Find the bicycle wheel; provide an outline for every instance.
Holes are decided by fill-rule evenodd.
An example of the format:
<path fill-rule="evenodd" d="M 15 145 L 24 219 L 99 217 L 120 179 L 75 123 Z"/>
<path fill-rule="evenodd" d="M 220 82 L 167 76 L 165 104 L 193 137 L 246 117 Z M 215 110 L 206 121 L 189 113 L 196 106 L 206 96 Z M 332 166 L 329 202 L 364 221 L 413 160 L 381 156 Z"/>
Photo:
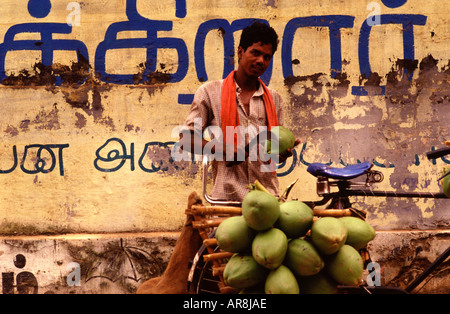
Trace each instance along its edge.
<path fill-rule="evenodd" d="M 213 263 L 209 262 L 206 262 L 202 267 L 197 286 L 196 293 L 199 294 L 220 294 L 220 289 L 219 291 L 218 285 L 221 281 L 215 276 L 213 276 L 211 265 Z"/>
<path fill-rule="evenodd" d="M 190 281 L 190 291 L 196 294 L 220 294 L 219 286 L 220 280 L 218 277 L 213 275 L 212 266 L 212 261 L 204 262 L 203 255 L 208 253 L 207 248 L 202 246 L 198 252 L 192 266 L 191 271 L 192 273 Z"/>

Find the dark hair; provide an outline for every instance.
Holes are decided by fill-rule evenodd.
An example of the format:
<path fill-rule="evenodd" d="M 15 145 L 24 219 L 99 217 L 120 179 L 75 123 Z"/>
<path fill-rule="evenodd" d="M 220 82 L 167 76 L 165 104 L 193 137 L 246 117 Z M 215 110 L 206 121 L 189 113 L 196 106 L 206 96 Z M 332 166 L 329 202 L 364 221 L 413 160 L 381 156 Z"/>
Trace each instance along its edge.
<path fill-rule="evenodd" d="M 274 29 L 267 24 L 256 21 L 254 23 L 247 27 L 243 29 L 239 45 L 241 47 L 246 51 L 248 47 L 249 47 L 255 43 L 261 42 L 263 44 L 272 44 L 273 54 L 277 50 L 278 42 L 278 36 Z"/>

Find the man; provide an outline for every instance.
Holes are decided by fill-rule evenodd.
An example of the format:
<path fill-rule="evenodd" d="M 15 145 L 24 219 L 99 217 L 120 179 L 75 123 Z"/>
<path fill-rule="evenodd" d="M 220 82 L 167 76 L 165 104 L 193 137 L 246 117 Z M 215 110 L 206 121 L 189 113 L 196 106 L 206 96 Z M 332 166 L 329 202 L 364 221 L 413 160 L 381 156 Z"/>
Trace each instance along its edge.
<path fill-rule="evenodd" d="M 211 197 L 223 200 L 234 200 L 241 201 L 248 192 L 248 186 L 258 180 L 272 193 L 276 195 L 279 193 L 278 180 L 273 167 L 271 172 L 267 167 L 270 162 L 259 153 L 256 157 L 247 149 L 243 150 L 244 144 L 248 145 L 253 139 L 259 139 L 256 135 L 277 125 L 283 125 L 283 102 L 279 94 L 275 91 L 266 87 L 259 78 L 267 69 L 278 46 L 278 37 L 274 29 L 263 23 L 255 22 L 243 30 L 238 49 L 238 70 L 231 72 L 227 79 L 205 83 L 197 90 L 181 136 L 180 143 L 183 149 L 187 149 L 193 152 L 211 153 L 215 157 L 212 163 L 214 184 Z M 222 139 L 213 145 L 202 137 L 204 129 L 214 126 L 213 133 L 213 135 Z M 282 161 L 293 154 L 290 150 L 284 155 L 279 157 Z M 243 134 L 235 130 L 246 130 Z M 220 129 L 220 134 L 214 131 Z"/>

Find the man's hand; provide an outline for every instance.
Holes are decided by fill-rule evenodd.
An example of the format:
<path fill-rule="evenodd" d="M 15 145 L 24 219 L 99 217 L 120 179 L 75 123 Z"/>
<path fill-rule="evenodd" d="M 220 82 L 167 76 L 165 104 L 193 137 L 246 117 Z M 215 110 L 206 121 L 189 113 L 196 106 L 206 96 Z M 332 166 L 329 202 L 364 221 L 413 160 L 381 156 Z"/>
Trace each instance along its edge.
<path fill-rule="evenodd" d="M 292 149 L 299 145 L 302 142 L 298 139 L 296 139 L 294 145 L 295 146 L 291 149 L 287 149 L 285 153 L 279 155 L 279 163 L 283 163 L 284 162 L 290 157 L 293 155 Z"/>

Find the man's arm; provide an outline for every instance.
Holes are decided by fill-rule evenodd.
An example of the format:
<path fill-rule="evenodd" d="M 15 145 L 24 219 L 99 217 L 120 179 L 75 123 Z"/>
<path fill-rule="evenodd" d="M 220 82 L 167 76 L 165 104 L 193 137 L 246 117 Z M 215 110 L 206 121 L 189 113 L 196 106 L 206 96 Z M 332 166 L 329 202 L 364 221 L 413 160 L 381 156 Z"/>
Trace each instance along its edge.
<path fill-rule="evenodd" d="M 242 157 L 245 156 L 245 160 L 249 156 L 248 151 L 241 151 L 243 147 L 238 147 L 235 145 L 232 146 L 232 155 L 231 160 L 226 160 L 227 154 L 227 149 L 225 144 L 221 144 L 218 142 L 213 145 L 209 145 L 207 153 L 211 153 L 217 160 L 223 160 L 227 161 L 227 167 L 239 164 L 243 162 Z M 204 154 L 205 150 L 205 146 L 210 143 L 210 142 L 202 137 L 192 130 L 185 130 L 180 133 L 180 139 L 179 143 L 182 149 L 190 153 Z M 230 152 L 228 152 L 229 157 Z"/>
<path fill-rule="evenodd" d="M 204 148 L 208 141 L 198 135 L 196 135 L 194 131 L 190 130 L 186 130 L 180 133 L 180 140 L 179 142 L 183 150 L 193 154 L 198 152 L 202 154 L 203 154 Z"/>

